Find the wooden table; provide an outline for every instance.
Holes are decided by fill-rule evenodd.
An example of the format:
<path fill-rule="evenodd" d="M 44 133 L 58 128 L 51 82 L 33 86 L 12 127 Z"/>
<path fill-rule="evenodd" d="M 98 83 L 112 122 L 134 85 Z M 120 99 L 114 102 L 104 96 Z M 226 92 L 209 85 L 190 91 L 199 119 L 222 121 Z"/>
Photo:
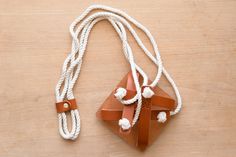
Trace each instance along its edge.
<path fill-rule="evenodd" d="M 92 1 L 73 0 L 75 1 L 42 0 L 38 1 L 20 0 L 11 1 L 7 0 L 0 0 L 0 96 L 1 100 L 0 115 L 0 157 L 38 157 L 47 157 L 51 156 L 62 157 L 88 157 L 92 156 L 101 157 L 137 157 L 141 156 L 150 157 L 156 156 L 161 157 L 173 156 L 178 157 L 200 157 L 204 156 L 219 157 L 231 157 L 236 155 L 236 41 L 236 1 L 228 1 L 212 0 L 208 1 L 194 0 L 180 0 L 176 1 L 166 0 L 113 1 L 101 0 L 101 3 L 123 10 L 146 26 L 156 38 L 160 49 L 165 66 L 174 78 L 179 88 L 183 98 L 183 109 L 181 113 L 170 121 L 156 141 L 145 151 L 141 151 L 127 144 L 108 129 L 95 117 L 95 112 L 114 87 L 128 71 L 129 67 L 122 54 L 121 42 L 109 22 L 102 22 L 98 24 L 91 34 L 80 77 L 76 86 L 75 94 L 80 109 L 82 124 L 82 131 L 77 141 L 73 142 L 64 141 L 59 135 L 57 117 L 54 104 L 55 100 L 54 89 L 59 77 L 63 61 L 70 50 L 71 40 L 68 30 L 69 25 L 76 16 L 80 15 L 83 10 L 90 5 Z M 156 72 L 155 68 L 138 47 L 131 37 L 130 42 L 134 51 L 136 59 L 152 79 Z M 161 87 L 168 90 L 172 94 L 170 86 L 163 78 L 160 83 Z M 150 48 L 147 38 L 139 32 L 144 42 Z"/>

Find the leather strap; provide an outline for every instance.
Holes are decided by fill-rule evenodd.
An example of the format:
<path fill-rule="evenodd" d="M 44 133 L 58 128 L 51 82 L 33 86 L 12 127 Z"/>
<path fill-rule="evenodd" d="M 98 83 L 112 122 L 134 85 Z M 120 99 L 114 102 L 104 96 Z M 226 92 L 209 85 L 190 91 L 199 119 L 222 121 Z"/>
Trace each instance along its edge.
<path fill-rule="evenodd" d="M 133 78 L 131 71 L 129 74 L 128 72 L 128 75 L 126 85 L 127 94 L 124 99 L 129 99 L 135 96 L 136 94 L 136 89 Z M 122 114 L 122 118 L 125 118 L 129 120 L 130 124 L 132 124 L 135 108 L 135 105 L 133 104 L 129 105 L 124 105 Z M 120 132 L 123 133 L 128 133 L 126 134 L 130 133 L 131 127 L 130 129 L 125 131 L 121 128 L 120 127 Z M 139 78 L 139 73 L 137 73 L 138 75 Z"/>
<path fill-rule="evenodd" d="M 148 145 L 149 135 L 150 126 L 151 116 L 151 99 L 143 99 L 143 103 L 139 119 L 138 124 L 138 141 L 137 143 L 139 147 L 146 147 Z"/>
<path fill-rule="evenodd" d="M 175 107 L 175 100 L 174 100 L 171 98 L 161 96 L 154 94 L 156 95 L 153 95 L 151 99 L 152 99 L 151 101 L 152 105 L 156 105 L 157 106 L 162 107 L 168 110 L 173 110 Z"/>
<path fill-rule="evenodd" d="M 56 107 L 57 113 L 60 113 L 72 110 L 77 109 L 77 107 L 76 100 L 74 99 L 69 99 L 71 100 L 67 100 L 60 102 L 56 103 Z"/>

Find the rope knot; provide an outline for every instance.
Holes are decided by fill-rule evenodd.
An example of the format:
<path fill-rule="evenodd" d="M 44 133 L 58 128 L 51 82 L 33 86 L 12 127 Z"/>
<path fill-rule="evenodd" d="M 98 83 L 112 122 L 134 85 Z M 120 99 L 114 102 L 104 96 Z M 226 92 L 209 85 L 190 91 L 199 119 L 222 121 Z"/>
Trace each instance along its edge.
<path fill-rule="evenodd" d="M 167 117 L 166 112 L 161 112 L 157 115 L 157 119 L 159 123 L 164 123 L 167 119 Z"/>
<path fill-rule="evenodd" d="M 117 89 L 115 94 L 114 95 L 118 100 L 122 100 L 126 95 L 127 94 L 127 90 L 124 88 L 121 87 Z"/>
<path fill-rule="evenodd" d="M 128 130 L 131 126 L 131 125 L 128 119 L 127 118 L 123 118 L 119 120 L 119 126 L 124 130 Z"/>
<path fill-rule="evenodd" d="M 145 87 L 143 90 L 142 94 L 144 98 L 151 98 L 154 94 L 154 93 L 150 87 Z"/>

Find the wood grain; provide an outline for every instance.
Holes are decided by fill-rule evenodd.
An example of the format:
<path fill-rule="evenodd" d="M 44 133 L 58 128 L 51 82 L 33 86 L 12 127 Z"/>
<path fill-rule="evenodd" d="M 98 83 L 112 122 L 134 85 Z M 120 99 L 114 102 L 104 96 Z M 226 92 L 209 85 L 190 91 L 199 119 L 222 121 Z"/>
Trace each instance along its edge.
<path fill-rule="evenodd" d="M 127 72 L 129 68 L 122 54 L 121 44 L 117 35 L 108 22 L 102 22 L 96 25 L 90 36 L 88 48 L 80 77 L 76 86 L 75 95 L 79 104 L 82 122 L 82 131 L 77 141 L 69 142 L 62 139 L 58 133 L 57 118 L 54 103 L 54 88 L 59 77 L 62 64 L 70 49 L 71 40 L 69 35 L 68 28 L 73 19 L 92 3 L 92 1 L 72 0 L 63 1 L 53 0 L 32 1 L 28 0 L 0 0 L 0 96 L 1 100 L 0 109 L 0 157 L 26 157 L 37 156 L 46 157 L 53 156 L 62 157 L 66 156 L 75 157 L 81 156 L 114 157 L 137 157 L 141 156 L 150 157 L 154 156 L 163 157 L 171 156 L 182 157 L 198 157 L 202 156 L 227 157 L 235 156 L 236 152 L 236 52 L 236 1 L 230 0 L 211 0 L 207 1 L 199 0 L 153 0 L 121 1 L 100 0 L 99 3 L 109 5 L 123 10 L 149 28 L 152 33 L 156 38 L 163 58 L 164 64 L 176 81 L 182 94 L 184 107 L 181 113 L 172 119 L 158 139 L 145 151 L 140 151 L 128 145 L 103 125 L 95 116 L 96 111 L 114 87 Z M 135 52 L 135 57 L 137 61 L 148 73 L 152 78 L 155 74 L 155 69 L 149 60 L 145 58 L 142 52 L 137 46 L 133 39 L 131 39 L 132 48 Z M 171 91 L 167 82 L 163 79 L 160 84 L 161 87 Z M 150 47 L 147 38 L 139 32 L 145 43 Z"/>

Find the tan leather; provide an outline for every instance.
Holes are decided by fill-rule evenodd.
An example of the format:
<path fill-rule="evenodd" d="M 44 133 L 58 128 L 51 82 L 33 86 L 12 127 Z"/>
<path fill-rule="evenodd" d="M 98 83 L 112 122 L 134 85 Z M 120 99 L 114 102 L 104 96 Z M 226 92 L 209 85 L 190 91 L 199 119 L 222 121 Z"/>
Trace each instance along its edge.
<path fill-rule="evenodd" d="M 148 145 L 149 135 L 150 124 L 151 116 L 151 99 L 144 99 L 143 102 L 141 112 L 139 117 L 138 126 L 138 137 L 137 142 L 138 146 L 143 147 L 147 146 Z"/>
<path fill-rule="evenodd" d="M 127 79 L 126 82 L 126 86 L 127 94 L 124 99 L 129 99 L 133 98 L 136 94 L 136 88 L 134 82 L 133 77 L 131 73 L 128 73 Z M 123 106 L 122 117 L 123 118 L 125 118 L 129 120 L 130 124 L 132 124 L 135 108 L 135 105 L 137 103 L 133 103 L 135 104 L 126 105 Z M 128 130 L 124 130 L 121 128 L 120 127 L 120 132 L 122 133 L 126 133 L 126 134 L 130 133 L 131 128 Z M 139 78 L 139 75 L 138 76 Z"/>
<path fill-rule="evenodd" d="M 72 99 L 68 100 L 64 100 L 66 101 L 56 103 L 56 109 L 58 113 L 60 113 L 72 110 L 77 109 L 76 99 L 75 101 L 75 99 Z"/>
<path fill-rule="evenodd" d="M 169 112 L 175 109 L 176 105 L 175 104 L 175 100 L 172 98 L 165 92 L 160 88 L 156 86 L 153 90 L 155 94 L 152 98 L 147 100 L 143 98 L 143 104 L 140 115 L 138 123 L 138 130 L 139 128 L 137 142 L 138 146 L 147 146 L 149 137 L 150 121 L 151 120 L 157 120 L 157 116 L 159 112 L 163 112 L 163 111 L 167 113 L 167 118 L 169 118 Z M 114 90 L 110 95 L 104 102 L 97 112 L 96 114 L 99 119 L 110 121 L 116 121 L 122 118 L 123 117 L 127 117 L 131 120 L 130 115 L 134 115 L 134 113 L 136 109 L 136 102 L 131 108 L 127 108 L 117 100 L 114 96 Z M 117 86 L 118 87 L 122 87 L 126 88 L 128 79 L 131 74 L 131 72 L 125 76 Z M 141 82 L 143 80 L 140 80 L 140 84 Z"/>

